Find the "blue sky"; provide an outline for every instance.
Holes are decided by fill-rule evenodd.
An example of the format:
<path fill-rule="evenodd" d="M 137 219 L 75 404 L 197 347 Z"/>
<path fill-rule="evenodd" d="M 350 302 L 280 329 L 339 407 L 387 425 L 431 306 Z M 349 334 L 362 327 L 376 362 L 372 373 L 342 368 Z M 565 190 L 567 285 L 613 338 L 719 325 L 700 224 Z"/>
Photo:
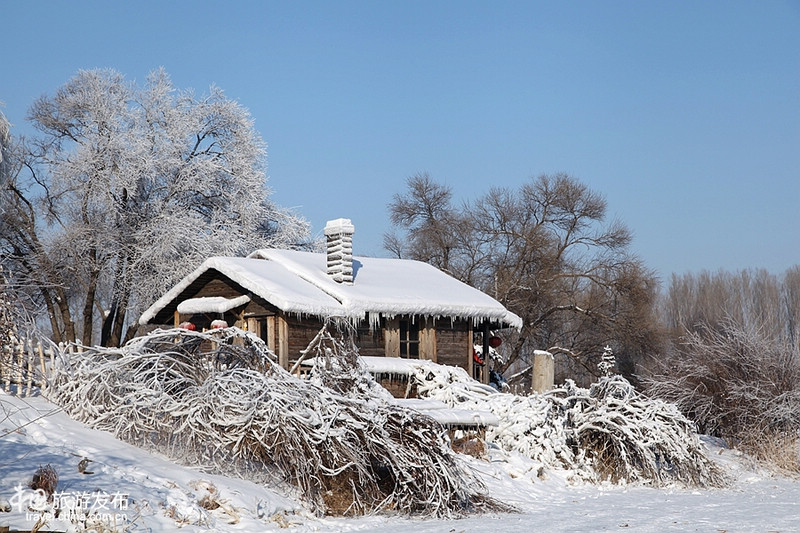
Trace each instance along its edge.
<path fill-rule="evenodd" d="M 632 249 L 666 281 L 673 272 L 764 267 L 777 274 L 800 261 L 800 1 L 670 1 L 474 2 L 417 1 L 243 2 L 169 1 L 105 2 L 4 0 L 0 24 L 4 49 L 0 72 L 0 101 L 17 134 L 31 132 L 24 119 L 27 108 L 41 94 L 51 94 L 80 69 L 112 67 L 140 84 L 148 72 L 163 65 L 177 87 L 204 92 L 214 83 L 248 109 L 268 146 L 268 174 L 276 203 L 297 209 L 320 234 L 327 219 L 346 217 L 354 220 L 356 254 L 383 255 L 382 234 L 390 229 L 387 205 L 409 176 L 423 171 L 454 188 L 458 198 L 473 198 L 494 186 L 514 187 L 542 173 L 568 172 L 607 197 L 610 215 L 628 225 L 636 235 Z"/>

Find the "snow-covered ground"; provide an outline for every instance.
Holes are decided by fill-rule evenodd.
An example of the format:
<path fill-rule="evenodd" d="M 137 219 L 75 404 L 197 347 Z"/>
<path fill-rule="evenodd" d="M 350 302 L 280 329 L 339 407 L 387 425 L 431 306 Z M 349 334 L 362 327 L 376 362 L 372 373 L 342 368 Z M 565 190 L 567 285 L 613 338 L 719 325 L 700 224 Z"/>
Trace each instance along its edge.
<path fill-rule="evenodd" d="M 35 524 L 35 514 L 26 507 L 36 504 L 32 491 L 26 488 L 38 466 L 52 465 L 60 475 L 56 497 L 75 510 L 76 496 L 96 511 L 98 518 L 122 531 L 283 531 L 368 531 L 413 533 L 458 532 L 607 531 L 791 532 L 800 530 L 800 481 L 783 478 L 752 467 L 749 462 L 732 451 L 714 447 L 711 452 L 728 470 L 734 480 L 730 488 L 709 490 L 655 489 L 639 486 L 601 486 L 569 483 L 567 471 L 540 472 L 538 465 L 523 457 L 492 450 L 490 462 L 464 457 L 479 473 L 493 496 L 520 509 L 520 513 L 479 515 L 457 520 L 426 520 L 381 516 L 354 518 L 313 517 L 276 482 L 273 487 L 206 473 L 168 461 L 72 420 L 41 398 L 22 399 L 0 393 L 0 507 L 11 508 L 10 512 L 0 512 L 0 526 L 29 530 Z M 48 526 L 63 531 L 76 525 L 55 518 Z M 82 474 L 77 467 L 83 458 L 91 459 Z"/>

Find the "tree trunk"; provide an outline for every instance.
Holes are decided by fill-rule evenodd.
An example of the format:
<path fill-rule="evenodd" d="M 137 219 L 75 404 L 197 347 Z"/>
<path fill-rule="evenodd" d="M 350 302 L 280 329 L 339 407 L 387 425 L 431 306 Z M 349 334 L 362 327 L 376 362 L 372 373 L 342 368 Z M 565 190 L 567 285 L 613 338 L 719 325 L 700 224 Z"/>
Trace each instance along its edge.
<path fill-rule="evenodd" d="M 116 298 L 114 298 L 102 322 L 100 345 L 103 346 L 110 346 L 109 343 L 111 335 L 112 327 L 117 308 L 117 303 Z"/>
<path fill-rule="evenodd" d="M 58 344 L 64 341 L 61 328 L 58 322 L 55 307 L 48 291 L 45 287 L 40 287 L 40 292 L 42 295 L 47 311 L 51 326 L 53 337 L 53 341 Z"/>
<path fill-rule="evenodd" d="M 125 336 L 122 340 L 121 345 L 125 344 L 134 338 L 138 329 L 138 324 L 139 323 L 135 322 L 128 326 Z"/>
<path fill-rule="evenodd" d="M 110 339 L 111 346 L 117 347 L 121 345 L 122 339 L 122 333 L 127 313 L 127 307 L 129 299 L 129 291 L 125 290 L 122 294 L 116 310 Z"/>
<path fill-rule="evenodd" d="M 82 343 L 85 346 L 91 346 L 93 334 L 93 313 L 99 273 L 94 267 L 90 272 L 89 283 L 87 288 L 85 304 L 83 310 Z M 96 253 L 93 249 L 92 254 L 92 261 L 96 260 Z"/>
<path fill-rule="evenodd" d="M 498 370 L 501 374 L 507 371 L 510 366 L 519 359 L 526 340 L 531 334 L 527 326 L 523 326 L 515 342 L 513 343 L 511 353 L 506 359 L 504 363 L 499 366 Z"/>
<path fill-rule="evenodd" d="M 67 296 L 63 288 L 59 286 L 56 289 L 56 301 L 59 312 L 61 316 L 64 327 L 65 342 L 75 342 L 76 338 L 74 323 L 72 319 Z"/>
<path fill-rule="evenodd" d="M 126 256 L 117 258 L 117 270 L 114 277 L 113 298 L 109 311 L 103 322 L 101 342 L 102 346 L 120 346 L 122 339 L 122 333 L 125 321 L 126 313 L 130 295 L 130 290 L 126 285 L 126 273 L 128 269 L 130 258 Z"/>

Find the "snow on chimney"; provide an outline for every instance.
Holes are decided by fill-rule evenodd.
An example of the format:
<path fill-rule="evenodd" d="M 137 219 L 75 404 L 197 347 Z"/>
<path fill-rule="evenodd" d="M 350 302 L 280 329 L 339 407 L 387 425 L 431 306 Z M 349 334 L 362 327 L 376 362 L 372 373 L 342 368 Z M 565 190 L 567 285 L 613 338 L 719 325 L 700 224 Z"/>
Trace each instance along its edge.
<path fill-rule="evenodd" d="M 324 230 L 327 243 L 327 273 L 335 282 L 352 284 L 353 280 L 353 252 L 352 237 L 355 231 L 350 219 L 341 218 L 334 220 L 328 221 Z"/>

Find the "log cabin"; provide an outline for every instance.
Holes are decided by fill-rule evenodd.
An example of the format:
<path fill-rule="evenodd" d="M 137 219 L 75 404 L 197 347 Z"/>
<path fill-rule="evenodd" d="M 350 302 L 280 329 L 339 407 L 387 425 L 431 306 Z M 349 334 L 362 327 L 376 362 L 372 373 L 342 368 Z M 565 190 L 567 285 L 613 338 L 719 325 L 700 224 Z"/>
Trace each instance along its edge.
<path fill-rule="evenodd" d="M 488 382 L 488 370 L 474 358 L 474 342 L 487 346 L 490 330 L 521 327 L 521 319 L 493 298 L 426 263 L 410 260 L 353 256 L 353 226 L 349 218 L 329 221 L 325 228 L 326 253 L 278 249 L 260 249 L 245 257 L 210 257 L 143 312 L 139 322 L 143 326 L 177 326 L 188 323 L 199 329 L 209 328 L 216 320 L 256 333 L 276 354 L 282 367 L 290 369 L 328 318 L 342 317 L 354 324 L 359 355 L 420 359 L 461 367 L 481 382 Z"/>

